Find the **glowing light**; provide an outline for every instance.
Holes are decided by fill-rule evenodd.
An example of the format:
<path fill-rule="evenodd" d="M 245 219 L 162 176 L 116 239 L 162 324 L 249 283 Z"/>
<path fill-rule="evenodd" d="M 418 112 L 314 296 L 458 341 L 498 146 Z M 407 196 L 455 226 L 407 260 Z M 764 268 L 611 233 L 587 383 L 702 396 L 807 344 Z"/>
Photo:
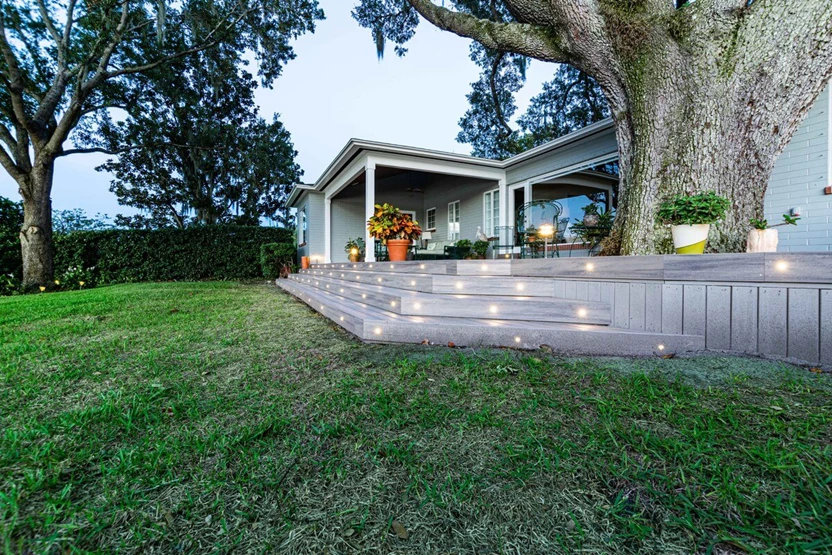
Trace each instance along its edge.
<path fill-rule="evenodd" d="M 487 264 L 483 264 L 481 267 L 482 270 L 485 271 L 488 269 L 488 265 Z"/>
<path fill-rule="evenodd" d="M 554 226 L 551 224 L 542 224 L 539 229 L 538 234 L 544 237 L 553 236 L 554 234 Z"/>
<path fill-rule="evenodd" d="M 344 290 L 342 287 L 340 290 L 340 293 L 343 293 L 344 291 Z"/>
<path fill-rule="evenodd" d="M 776 261 L 775 267 L 778 271 L 783 272 L 787 271 L 789 267 L 788 263 L 785 261 L 781 260 L 777 262 Z"/>
<path fill-rule="evenodd" d="M 423 264 L 421 264 L 420 267 L 420 269 L 425 269 L 425 265 Z"/>
<path fill-rule="evenodd" d="M 353 255 L 355 255 L 354 256 L 359 254 L 359 252 L 358 248 L 353 247 L 352 249 L 351 247 L 350 254 Z"/>
<path fill-rule="evenodd" d="M 514 339 L 516 343 L 520 343 L 521 342 L 521 338 L 518 336 L 519 337 L 515 337 Z"/>
<path fill-rule="evenodd" d="M 365 299 L 367 298 L 366 294 L 362 294 L 362 298 Z"/>
<path fill-rule="evenodd" d="M 463 283 L 461 282 L 456 282 L 456 289 L 462 289 L 463 287 Z"/>
<path fill-rule="evenodd" d="M 585 267 L 587 271 L 594 271 L 595 267 L 593 263 L 587 263 Z"/>
<path fill-rule="evenodd" d="M 577 313 L 579 317 L 584 318 L 587 316 L 587 310 L 583 308 L 582 308 L 578 310 Z"/>
<path fill-rule="evenodd" d="M 497 307 L 496 305 L 492 305 L 489 307 L 489 311 L 492 313 L 497 313 Z"/>
<path fill-rule="evenodd" d="M 664 351 L 665 349 L 665 345 L 661 344 L 659 344 L 657 348 L 658 348 L 659 351 Z"/>
<path fill-rule="evenodd" d="M 340 321 L 344 321 L 344 317 L 342 315 L 340 318 Z"/>
<path fill-rule="evenodd" d="M 519 291 L 523 291 L 525 287 L 525 285 L 521 283 L 520 283 L 516 285 L 516 290 Z"/>
<path fill-rule="evenodd" d="M 369 268 L 373 268 L 373 264 L 371 264 L 370 263 Z"/>
<path fill-rule="evenodd" d="M 392 265 L 391 264 L 390 269 L 394 269 L 395 267 L 396 266 Z"/>
<path fill-rule="evenodd" d="M 377 282 L 381 283 L 382 282 L 382 278 L 378 277 L 380 278 L 377 278 Z"/>
<path fill-rule="evenodd" d="M 356 276 L 356 280 L 360 280 L 361 278 L 361 276 Z"/>
<path fill-rule="evenodd" d="M 391 307 L 395 307 L 396 306 L 396 302 L 394 301 L 393 301 L 389 304 L 391 304 Z"/>
<path fill-rule="evenodd" d="M 420 304 L 422 303 L 416 303 L 415 302 L 414 307 L 416 310 L 420 310 L 422 305 Z"/>
<path fill-rule="evenodd" d="M 377 335 L 380 335 L 382 333 L 382 329 L 379 327 L 378 327 L 374 329 L 374 333 Z"/>
<path fill-rule="evenodd" d="M 416 285 L 416 281 L 411 281 L 411 286 L 415 286 Z"/>

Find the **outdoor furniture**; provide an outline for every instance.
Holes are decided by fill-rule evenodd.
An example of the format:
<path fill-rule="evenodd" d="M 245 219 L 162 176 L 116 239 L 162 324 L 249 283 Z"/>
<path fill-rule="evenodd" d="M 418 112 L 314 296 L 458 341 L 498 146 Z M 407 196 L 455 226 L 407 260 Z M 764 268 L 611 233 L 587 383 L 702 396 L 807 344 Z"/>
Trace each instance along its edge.
<path fill-rule="evenodd" d="M 543 241 L 538 241 L 538 231 L 543 224 L 556 226 L 557 232 L 555 236 L 557 242 L 560 238 L 560 233 L 562 224 L 560 216 L 563 211 L 561 204 L 551 200 L 537 200 L 525 204 L 518 209 L 516 215 L 517 232 L 518 241 L 521 245 L 521 258 L 535 258 L 547 256 Z M 559 256 L 557 249 L 555 253 Z"/>
<path fill-rule="evenodd" d="M 572 227 L 572 231 L 575 235 L 572 243 L 573 247 L 570 251 L 570 256 L 575 249 L 574 246 L 579 243 L 584 243 L 589 256 L 593 256 L 597 254 L 600 249 L 601 242 L 610 234 L 612 227 L 612 222 L 594 226 L 588 226 L 580 222 L 576 222 Z"/>
<path fill-rule="evenodd" d="M 465 258 L 471 251 L 471 247 L 459 247 L 450 245 L 444 247 L 444 258 L 452 260 L 461 260 Z"/>
<path fill-rule="evenodd" d="M 429 241 L 425 249 L 415 249 L 415 260 L 438 260 L 446 258 L 445 248 L 448 246 L 453 246 L 456 241 Z"/>
<path fill-rule="evenodd" d="M 509 258 L 513 254 L 515 246 L 515 232 L 513 226 L 496 226 L 494 229 L 495 233 L 495 237 L 491 238 L 491 249 L 493 258 L 502 257 L 508 254 Z"/>

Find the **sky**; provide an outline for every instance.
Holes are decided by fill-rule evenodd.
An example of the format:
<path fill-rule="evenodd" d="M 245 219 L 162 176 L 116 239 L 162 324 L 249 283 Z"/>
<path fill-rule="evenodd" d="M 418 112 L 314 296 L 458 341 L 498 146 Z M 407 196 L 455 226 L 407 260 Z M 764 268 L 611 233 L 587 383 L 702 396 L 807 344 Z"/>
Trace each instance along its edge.
<path fill-rule="evenodd" d="M 297 57 L 285 66 L 283 73 L 271 89 L 260 89 L 256 97 L 262 115 L 267 121 L 277 112 L 290 133 L 298 154 L 297 161 L 304 171 L 303 182 L 314 182 L 351 137 L 468 154 L 471 147 L 454 141 L 459 130 L 458 122 L 469 106 L 465 97 L 478 77 L 478 69 L 468 57 L 470 41 L 437 29 L 422 20 L 404 58 L 397 57 L 389 44 L 385 57 L 379 61 L 369 32 L 352 19 L 350 12 L 355 2 L 350 0 L 318 0 L 326 15 L 326 20 L 319 22 L 315 33 L 302 36 L 293 44 Z M 108 158 L 104 155 L 86 154 L 61 158 L 57 161 L 53 190 L 53 207 L 58 210 L 80 208 L 91 214 L 135 214 L 132 208 L 119 206 L 109 187 L 112 176 L 94 169 Z M 527 72 L 527 85 L 517 95 L 518 115 L 524 112 L 530 98 L 539 92 L 543 82 L 550 79 L 556 69 L 550 64 L 534 61 Z M 18 200 L 17 186 L 5 172 L 0 172 L 0 196 Z"/>

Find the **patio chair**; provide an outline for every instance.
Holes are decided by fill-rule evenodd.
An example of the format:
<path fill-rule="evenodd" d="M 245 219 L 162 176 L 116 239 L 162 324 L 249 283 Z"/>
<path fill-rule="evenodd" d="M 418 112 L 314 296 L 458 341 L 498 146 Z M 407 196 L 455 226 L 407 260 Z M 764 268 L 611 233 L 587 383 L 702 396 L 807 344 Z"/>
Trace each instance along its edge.
<path fill-rule="evenodd" d="M 525 204 L 518 209 L 516 215 L 517 233 L 518 241 L 521 245 L 521 258 L 535 258 L 548 256 L 544 248 L 544 242 L 536 240 L 538 231 L 543 224 L 555 226 L 556 232 L 553 238 L 553 244 L 560 240 L 559 236 L 562 222 L 560 217 L 563 211 L 561 204 L 551 200 L 537 200 Z"/>

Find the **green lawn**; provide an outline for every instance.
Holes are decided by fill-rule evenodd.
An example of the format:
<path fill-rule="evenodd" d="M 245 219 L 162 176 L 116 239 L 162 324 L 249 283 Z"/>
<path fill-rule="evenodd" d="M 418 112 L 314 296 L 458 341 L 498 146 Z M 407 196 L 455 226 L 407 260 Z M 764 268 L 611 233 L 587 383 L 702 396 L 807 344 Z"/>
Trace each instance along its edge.
<path fill-rule="evenodd" d="M 140 552 L 145 553 L 525 553 L 828 553 L 832 548 L 832 386 L 830 376 L 767 361 L 719 357 L 643 360 L 558 358 L 542 352 L 362 345 L 291 298 L 270 287 L 221 283 L 127 285 L 75 292 L 0 299 L 0 545 L 10 553 Z M 403 540 L 390 530 L 394 519 L 409 533 Z"/>

